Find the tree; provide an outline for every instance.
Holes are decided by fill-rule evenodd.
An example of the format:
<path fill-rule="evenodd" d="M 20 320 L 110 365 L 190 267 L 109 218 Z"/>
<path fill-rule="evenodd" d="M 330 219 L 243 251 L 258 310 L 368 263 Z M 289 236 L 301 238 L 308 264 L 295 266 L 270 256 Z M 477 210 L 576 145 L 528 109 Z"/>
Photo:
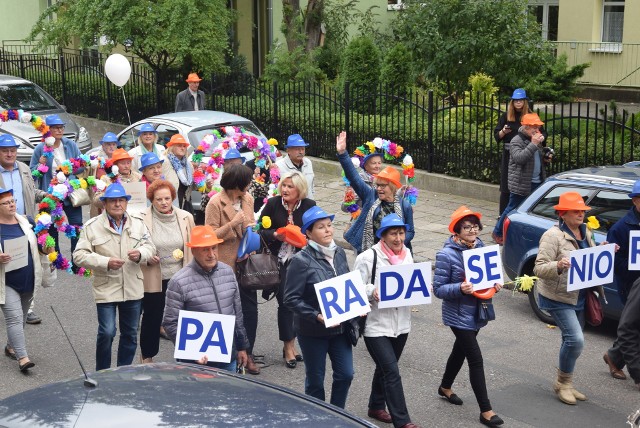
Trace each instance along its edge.
<path fill-rule="evenodd" d="M 405 43 L 414 56 L 417 65 L 427 79 L 446 82 L 449 93 L 464 91 L 471 74 L 481 71 L 496 77 L 497 84 L 502 87 L 518 87 L 541 71 L 551 54 L 550 50 L 542 39 L 539 26 L 533 17 L 527 13 L 527 0 L 441 0 L 437 1 L 407 0 L 404 9 L 398 16 L 393 26 L 395 35 Z"/>
<path fill-rule="evenodd" d="M 319 46 L 324 7 L 324 0 L 308 0 L 307 7 L 303 15 L 300 8 L 300 0 L 282 0 L 283 8 L 283 20 L 282 31 L 286 38 L 288 50 L 292 53 L 297 47 L 304 46 L 305 52 L 310 52 L 318 46 Z"/>
<path fill-rule="evenodd" d="M 228 30 L 232 23 L 232 12 L 228 10 L 224 0 L 60 0 L 44 11 L 32 29 L 29 39 L 38 43 L 41 48 L 50 45 L 65 47 L 75 38 L 79 39 L 81 47 L 94 47 L 99 39 L 107 40 L 104 51 L 109 52 L 117 45 L 131 45 L 130 50 L 163 78 L 169 70 L 181 67 L 184 62 L 192 62 L 194 71 L 211 72 L 225 70 L 225 54 L 228 49 Z M 55 15 L 55 19 L 48 19 Z"/>

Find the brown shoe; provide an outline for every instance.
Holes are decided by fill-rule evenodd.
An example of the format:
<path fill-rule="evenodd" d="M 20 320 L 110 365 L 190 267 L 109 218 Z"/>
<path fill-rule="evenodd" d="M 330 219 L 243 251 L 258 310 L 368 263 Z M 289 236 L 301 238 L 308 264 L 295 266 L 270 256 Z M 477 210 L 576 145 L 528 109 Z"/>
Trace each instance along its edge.
<path fill-rule="evenodd" d="M 605 353 L 603 357 L 603 359 L 607 365 L 608 365 L 611 376 L 616 379 L 625 380 L 626 376 L 624 372 L 615 365 L 611 360 L 608 354 L 609 353 Z"/>
<path fill-rule="evenodd" d="M 372 418 L 384 423 L 392 423 L 392 419 L 391 416 L 386 410 L 382 409 L 378 410 L 370 409 L 368 411 L 368 417 Z"/>
<path fill-rule="evenodd" d="M 254 362 L 253 357 L 249 354 L 247 361 L 247 363 L 245 367 L 246 372 L 253 375 L 259 375 L 260 373 L 260 369 L 256 363 Z"/>

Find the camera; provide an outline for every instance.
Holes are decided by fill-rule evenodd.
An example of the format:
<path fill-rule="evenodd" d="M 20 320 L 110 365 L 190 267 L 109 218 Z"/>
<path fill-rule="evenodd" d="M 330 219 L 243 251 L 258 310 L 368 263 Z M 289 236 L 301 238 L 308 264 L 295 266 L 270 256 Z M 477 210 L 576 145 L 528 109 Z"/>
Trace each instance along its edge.
<path fill-rule="evenodd" d="M 543 150 L 543 158 L 546 160 L 551 160 L 555 154 L 555 152 L 553 148 L 549 147 L 544 147 Z"/>

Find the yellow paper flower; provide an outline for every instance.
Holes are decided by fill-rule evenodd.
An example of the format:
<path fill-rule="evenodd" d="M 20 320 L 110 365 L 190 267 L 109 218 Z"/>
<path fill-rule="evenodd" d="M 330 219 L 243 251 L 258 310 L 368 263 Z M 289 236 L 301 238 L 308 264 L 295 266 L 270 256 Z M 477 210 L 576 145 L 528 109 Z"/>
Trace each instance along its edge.
<path fill-rule="evenodd" d="M 596 230 L 600 228 L 600 224 L 598 220 L 595 216 L 590 216 L 588 217 L 587 218 L 587 227 L 592 230 Z"/>
<path fill-rule="evenodd" d="M 269 216 L 264 216 L 262 219 L 262 226 L 264 229 L 268 229 L 271 227 L 272 223 L 272 222 Z"/>
<path fill-rule="evenodd" d="M 368 148 L 370 153 L 374 153 L 376 150 L 376 148 L 373 142 L 368 141 L 368 142 L 365 143 Z"/>
<path fill-rule="evenodd" d="M 518 289 L 523 292 L 527 292 L 532 290 L 534 283 L 538 278 L 534 276 L 529 276 L 525 274 L 525 275 L 516 279 L 516 284 Z"/>
<path fill-rule="evenodd" d="M 175 249 L 172 253 L 173 258 L 178 261 L 183 259 L 184 255 L 183 251 L 179 249 Z"/>
<path fill-rule="evenodd" d="M 84 179 L 80 179 L 80 186 L 82 189 L 86 189 L 88 186 L 87 181 Z"/>
<path fill-rule="evenodd" d="M 274 146 L 278 145 L 278 141 L 274 138 L 269 138 L 267 142 L 270 146 Z"/>
<path fill-rule="evenodd" d="M 57 258 L 58 253 L 54 251 L 48 254 L 48 259 L 50 263 L 53 263 Z"/>

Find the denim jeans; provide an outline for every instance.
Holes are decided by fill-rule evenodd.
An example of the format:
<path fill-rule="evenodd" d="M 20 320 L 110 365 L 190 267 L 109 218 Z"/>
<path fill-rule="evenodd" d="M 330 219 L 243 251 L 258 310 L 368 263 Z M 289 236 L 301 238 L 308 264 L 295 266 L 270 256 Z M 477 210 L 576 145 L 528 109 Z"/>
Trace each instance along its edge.
<path fill-rule="evenodd" d="M 316 398 L 325 401 L 324 381 L 326 365 L 326 357 L 328 353 L 332 365 L 333 377 L 330 403 L 338 407 L 345 408 L 347 396 L 354 374 L 353 364 L 352 345 L 346 334 L 337 335 L 316 337 L 299 335 L 298 340 L 305 363 L 305 394 Z"/>
<path fill-rule="evenodd" d="M 368 407 L 373 410 L 384 410 L 386 404 L 395 427 L 400 427 L 411 422 L 407 408 L 398 363 L 409 334 L 402 334 L 397 337 L 363 337 L 369 353 L 376 364 Z"/>
<path fill-rule="evenodd" d="M 558 368 L 565 373 L 573 373 L 576 362 L 581 353 L 584 346 L 584 336 L 582 330 L 584 326 L 584 311 L 577 311 L 574 309 L 554 309 L 548 310 L 562 333 L 562 343 L 560 348 Z"/>
<path fill-rule="evenodd" d="M 24 330 L 27 312 L 33 295 L 33 292 L 25 293 L 19 293 L 11 287 L 5 286 L 5 303 L 0 306 L 3 312 L 7 331 L 7 346 L 15 351 L 18 360 L 28 356 L 26 349 L 26 344 Z"/>
<path fill-rule="evenodd" d="M 519 195 L 510 192 L 509 201 L 506 207 L 502 213 L 493 231 L 494 234 L 502 238 L 503 232 L 503 225 L 506 218 L 511 211 L 516 208 L 519 204 L 525 200 L 527 196 Z"/>
<path fill-rule="evenodd" d="M 142 299 L 121 302 L 101 303 L 96 304 L 97 308 L 98 322 L 98 328 L 96 350 L 96 370 L 100 370 L 110 368 L 111 364 L 112 344 L 113 340 L 116 335 L 116 308 L 118 311 L 118 321 L 120 329 L 120 337 L 117 355 L 117 366 L 130 365 L 133 361 L 137 347 L 137 331 L 140 318 L 141 305 Z"/>

